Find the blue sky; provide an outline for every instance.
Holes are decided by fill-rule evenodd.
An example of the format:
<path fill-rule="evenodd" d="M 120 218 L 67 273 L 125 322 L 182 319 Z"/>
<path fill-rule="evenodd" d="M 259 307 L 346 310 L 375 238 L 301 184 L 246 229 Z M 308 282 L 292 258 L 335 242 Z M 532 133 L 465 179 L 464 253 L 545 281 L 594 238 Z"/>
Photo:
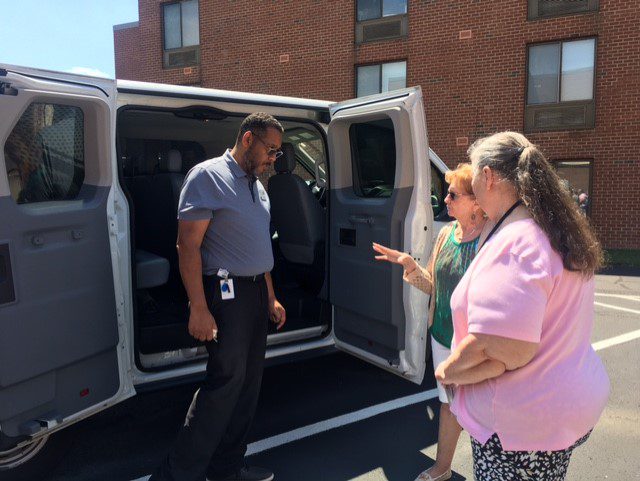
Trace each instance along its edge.
<path fill-rule="evenodd" d="M 138 21 L 138 0 L 0 0 L 0 63 L 103 76 L 113 78 L 115 74 L 113 44 L 113 25 L 123 23 Z"/>

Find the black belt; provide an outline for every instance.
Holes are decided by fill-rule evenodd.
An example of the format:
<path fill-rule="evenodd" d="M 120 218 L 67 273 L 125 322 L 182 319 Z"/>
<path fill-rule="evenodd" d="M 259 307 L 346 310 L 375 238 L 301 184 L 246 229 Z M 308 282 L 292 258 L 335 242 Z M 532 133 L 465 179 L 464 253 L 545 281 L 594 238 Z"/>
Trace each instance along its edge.
<path fill-rule="evenodd" d="M 256 282 L 262 281 L 266 275 L 263 273 L 252 276 L 233 276 L 231 275 L 227 278 L 232 279 L 234 279 L 247 281 Z"/>
<path fill-rule="evenodd" d="M 240 276 L 230 275 L 229 274 L 228 279 L 240 280 L 244 281 L 257 282 L 264 280 L 265 274 L 263 273 L 252 276 Z M 212 274 L 214 275 L 208 275 L 204 277 L 211 278 L 224 279 L 216 274 Z"/>

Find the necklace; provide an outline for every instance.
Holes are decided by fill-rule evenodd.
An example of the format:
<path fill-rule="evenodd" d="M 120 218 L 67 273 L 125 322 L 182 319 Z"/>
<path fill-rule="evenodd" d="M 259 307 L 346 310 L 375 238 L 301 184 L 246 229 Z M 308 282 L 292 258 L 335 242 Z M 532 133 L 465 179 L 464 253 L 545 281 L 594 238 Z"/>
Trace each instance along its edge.
<path fill-rule="evenodd" d="M 498 229 L 504 221 L 518 206 L 522 204 L 522 200 L 517 200 L 503 215 L 498 221 L 489 233 L 482 244 L 477 248 L 478 253 L 480 250 L 487 242 Z"/>
<path fill-rule="evenodd" d="M 460 226 L 460 233 L 461 233 L 459 242 L 462 243 L 468 242 L 469 240 L 473 239 L 473 235 L 477 232 L 478 228 L 477 224 L 471 231 L 467 233 L 463 233 L 461 224 L 458 221 L 458 225 Z"/>

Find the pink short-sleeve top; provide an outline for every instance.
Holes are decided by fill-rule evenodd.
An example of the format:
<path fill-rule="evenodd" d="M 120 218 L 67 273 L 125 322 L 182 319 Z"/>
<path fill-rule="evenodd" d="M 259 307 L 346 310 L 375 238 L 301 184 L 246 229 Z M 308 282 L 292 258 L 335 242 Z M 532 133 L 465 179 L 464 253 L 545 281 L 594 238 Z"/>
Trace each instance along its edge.
<path fill-rule="evenodd" d="M 564 269 L 561 257 L 553 250 L 545 233 L 532 219 L 522 219 L 509 224 L 496 233 L 478 253 L 451 297 L 454 332 L 453 347 L 470 333 L 479 333 L 539 343 L 535 356 L 527 365 L 492 379 L 458 388 L 451 407 L 461 425 L 470 435 L 483 444 L 496 432 L 504 449 L 510 451 L 541 451 L 566 449 L 593 428 L 605 407 L 609 393 L 609 379 L 601 361 L 590 344 L 594 315 L 594 280 Z"/>

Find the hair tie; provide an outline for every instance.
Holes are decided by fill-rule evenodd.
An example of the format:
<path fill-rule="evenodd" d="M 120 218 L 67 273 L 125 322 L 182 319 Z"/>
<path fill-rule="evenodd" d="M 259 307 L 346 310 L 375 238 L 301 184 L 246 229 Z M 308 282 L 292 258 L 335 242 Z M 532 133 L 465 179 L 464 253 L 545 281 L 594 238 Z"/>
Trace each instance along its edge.
<path fill-rule="evenodd" d="M 520 147 L 516 149 L 514 155 L 513 160 L 515 160 L 517 161 L 522 153 L 524 151 L 525 147 Z"/>

